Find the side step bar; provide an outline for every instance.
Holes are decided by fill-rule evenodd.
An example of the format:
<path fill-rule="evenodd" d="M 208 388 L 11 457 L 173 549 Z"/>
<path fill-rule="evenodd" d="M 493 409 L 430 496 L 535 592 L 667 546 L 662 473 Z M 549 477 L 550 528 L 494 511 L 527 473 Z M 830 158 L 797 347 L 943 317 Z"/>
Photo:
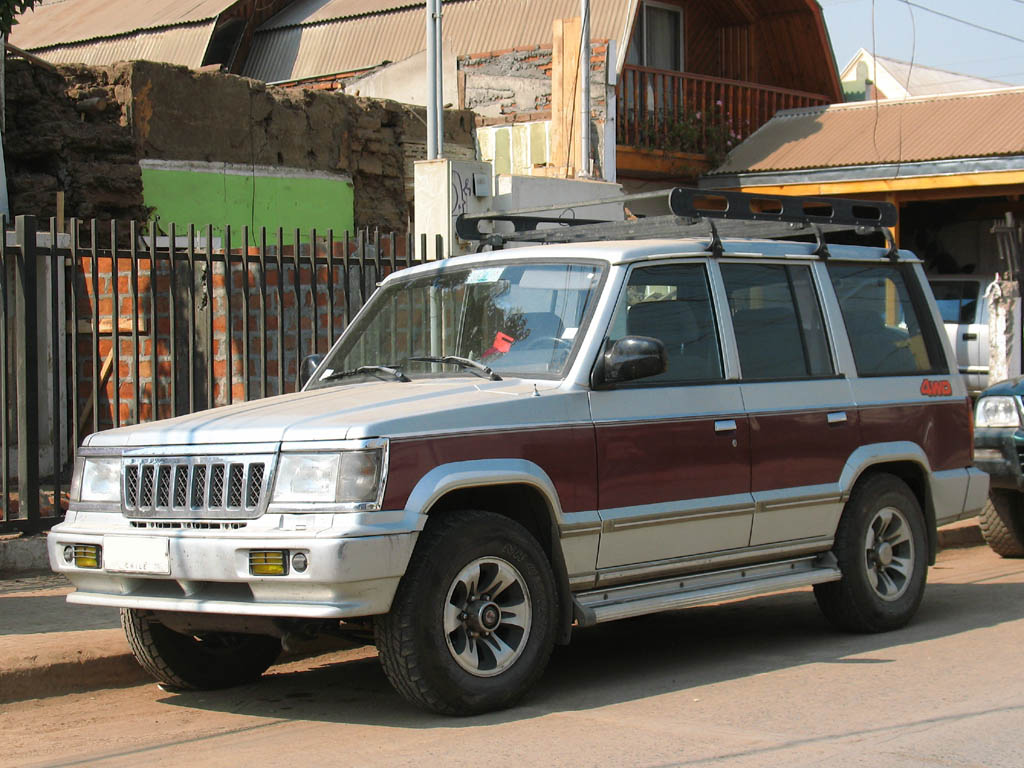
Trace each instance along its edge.
<path fill-rule="evenodd" d="M 838 580 L 843 577 L 831 552 L 821 555 L 667 579 L 576 593 L 573 598 L 577 621 L 585 627 L 612 620 L 754 596 Z"/>

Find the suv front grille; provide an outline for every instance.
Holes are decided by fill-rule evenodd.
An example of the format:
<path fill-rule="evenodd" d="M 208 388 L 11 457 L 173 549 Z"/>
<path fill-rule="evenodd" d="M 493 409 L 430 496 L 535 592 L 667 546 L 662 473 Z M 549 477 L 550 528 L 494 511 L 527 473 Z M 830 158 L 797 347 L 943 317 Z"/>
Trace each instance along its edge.
<path fill-rule="evenodd" d="M 125 457 L 122 472 L 124 514 L 130 518 L 165 518 L 188 519 L 221 518 L 244 519 L 259 517 L 266 507 L 272 455 L 245 455 L 234 457 L 203 456 L 183 457 Z"/>

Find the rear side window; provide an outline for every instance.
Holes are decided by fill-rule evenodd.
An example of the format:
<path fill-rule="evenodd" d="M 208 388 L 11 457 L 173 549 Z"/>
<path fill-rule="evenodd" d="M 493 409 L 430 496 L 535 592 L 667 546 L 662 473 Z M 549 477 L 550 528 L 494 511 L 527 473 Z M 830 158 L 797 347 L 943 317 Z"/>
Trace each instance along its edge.
<path fill-rule="evenodd" d="M 932 325 L 923 294 L 914 280 L 908 281 L 906 271 L 897 265 L 851 264 L 833 264 L 828 267 L 839 302 L 855 360 L 858 376 L 912 375 L 939 371 L 940 356 L 936 333 Z"/>
<path fill-rule="evenodd" d="M 808 378 L 831 376 L 834 372 L 821 310 L 808 266 L 800 266 L 723 263 L 721 269 L 728 297 L 743 379 L 754 380 Z"/>
<path fill-rule="evenodd" d="M 979 287 L 976 281 L 950 281 L 944 280 L 932 282 L 931 287 L 943 321 L 948 324 L 971 324 L 976 322 L 978 306 Z"/>

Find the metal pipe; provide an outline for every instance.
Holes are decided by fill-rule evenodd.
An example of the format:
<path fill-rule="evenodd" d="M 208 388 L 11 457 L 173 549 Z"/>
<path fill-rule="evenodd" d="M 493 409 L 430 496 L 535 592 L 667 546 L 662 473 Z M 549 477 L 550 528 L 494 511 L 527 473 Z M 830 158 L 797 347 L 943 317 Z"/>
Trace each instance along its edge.
<path fill-rule="evenodd" d="M 580 101 L 581 159 L 581 168 L 578 175 L 582 177 L 589 177 L 591 173 L 591 146 L 590 123 L 591 102 L 590 93 L 590 5 L 589 0 L 581 0 L 580 4 L 581 24 L 580 61 L 580 81 L 581 97 Z"/>
<path fill-rule="evenodd" d="M 437 43 L 435 13 L 435 4 L 438 0 L 426 0 L 426 36 L 427 76 L 426 93 L 427 123 L 427 160 L 433 160 L 438 158 L 438 141 L 437 130 L 438 120 L 436 112 L 437 78 Z"/>
<path fill-rule="evenodd" d="M 436 105 L 435 109 L 437 124 L 436 131 L 437 151 L 438 157 L 443 157 L 444 129 L 443 53 L 443 21 L 442 0 L 434 0 L 436 7 L 435 33 L 436 99 Z"/>

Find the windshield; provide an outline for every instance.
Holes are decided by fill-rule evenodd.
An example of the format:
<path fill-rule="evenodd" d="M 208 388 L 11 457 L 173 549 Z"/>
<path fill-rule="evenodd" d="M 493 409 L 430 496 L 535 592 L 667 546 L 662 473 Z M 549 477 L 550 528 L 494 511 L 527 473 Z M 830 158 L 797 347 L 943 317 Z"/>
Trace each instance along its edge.
<path fill-rule="evenodd" d="M 412 378 L 435 375 L 485 375 L 482 366 L 501 376 L 561 378 L 582 336 L 588 314 L 596 300 L 604 267 L 589 263 L 489 263 L 485 265 L 447 270 L 390 283 L 376 293 L 365 311 L 329 355 L 311 388 L 326 386 L 348 376 L 398 380 L 394 375 L 364 368 L 386 366 Z M 412 359 L 421 358 L 462 357 L 461 363 Z"/>

